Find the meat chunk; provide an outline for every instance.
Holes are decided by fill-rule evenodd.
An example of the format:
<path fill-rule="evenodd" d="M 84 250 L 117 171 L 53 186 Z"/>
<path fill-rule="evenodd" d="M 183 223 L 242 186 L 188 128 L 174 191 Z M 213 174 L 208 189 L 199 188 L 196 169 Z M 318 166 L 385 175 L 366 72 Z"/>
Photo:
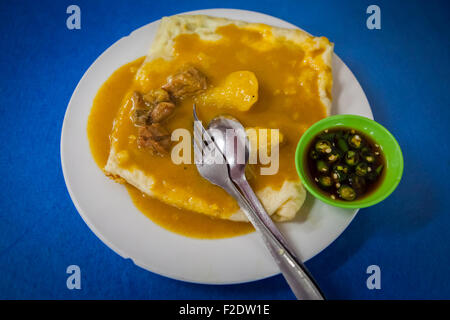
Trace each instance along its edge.
<path fill-rule="evenodd" d="M 138 92 L 134 92 L 131 98 L 133 105 L 132 122 L 137 126 L 145 126 L 155 122 L 160 122 L 167 118 L 173 112 L 175 108 L 175 104 L 171 102 L 170 97 L 168 92 L 162 89 L 156 89 L 148 92 L 147 94 L 143 95 Z"/>
<path fill-rule="evenodd" d="M 143 98 L 142 94 L 136 91 L 134 91 L 130 99 L 133 105 L 133 109 L 148 109 L 149 107 L 149 106 L 145 101 Z"/>
<path fill-rule="evenodd" d="M 137 143 L 139 148 L 144 148 L 150 150 L 154 154 L 163 156 L 168 154 L 170 150 L 171 144 L 170 135 L 168 131 L 164 127 L 157 123 L 154 123 L 148 126 L 138 128 L 138 136 Z"/>
<path fill-rule="evenodd" d="M 132 120 L 134 125 L 137 126 L 144 126 L 150 124 L 151 124 L 151 117 L 150 110 L 144 109 L 136 109 L 132 114 Z"/>
<path fill-rule="evenodd" d="M 177 72 L 177 73 L 169 77 L 166 84 L 161 87 L 166 90 L 175 98 L 182 98 L 186 96 L 190 96 L 199 93 L 207 88 L 207 80 L 205 76 L 200 71 L 193 67 L 185 67 Z"/>
<path fill-rule="evenodd" d="M 169 93 L 163 89 L 155 89 L 143 95 L 138 92 L 134 92 L 131 98 L 133 105 L 132 120 L 134 125 L 138 127 L 138 133 L 137 144 L 139 148 L 148 149 L 151 153 L 163 156 L 169 153 L 171 146 L 170 133 L 158 122 L 160 122 L 168 118 L 173 112 L 175 108 L 175 104 L 171 100 Z"/>
<path fill-rule="evenodd" d="M 132 95 L 130 99 L 132 103 L 132 108 L 133 112 L 131 117 L 134 125 L 139 126 L 144 126 L 151 123 L 151 109 L 148 103 L 147 104 L 140 93 L 135 91 Z"/>
<path fill-rule="evenodd" d="M 155 89 L 148 92 L 148 93 L 143 96 L 143 100 L 150 106 L 154 106 L 161 102 L 170 102 L 171 100 L 169 94 L 166 90 L 162 89 Z"/>
<path fill-rule="evenodd" d="M 175 108 L 175 104 L 171 102 L 159 102 L 154 108 L 151 113 L 151 118 L 153 123 L 157 123 L 162 121 L 168 118 L 173 112 Z"/>

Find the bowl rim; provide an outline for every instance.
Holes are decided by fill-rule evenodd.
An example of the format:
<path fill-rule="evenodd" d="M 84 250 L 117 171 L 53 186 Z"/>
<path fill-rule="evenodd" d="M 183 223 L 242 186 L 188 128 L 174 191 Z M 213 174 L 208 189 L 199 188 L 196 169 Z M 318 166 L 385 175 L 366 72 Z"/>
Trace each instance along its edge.
<path fill-rule="evenodd" d="M 400 182 L 403 175 L 404 164 L 402 151 L 398 142 L 395 138 L 384 126 L 373 120 L 363 116 L 348 114 L 341 114 L 327 117 L 315 123 L 303 133 L 297 145 L 295 155 L 295 164 L 297 172 L 305 188 L 316 198 L 328 204 L 338 207 L 352 209 L 370 207 L 386 199 L 397 187 Z M 317 131 L 318 128 L 329 122 L 335 122 L 340 120 L 344 121 L 350 119 L 360 120 L 366 124 L 384 132 L 389 139 L 391 139 L 395 147 L 398 151 L 399 163 L 398 176 L 388 188 L 376 198 L 364 200 L 364 198 L 357 202 L 346 202 L 339 200 L 334 200 L 323 193 L 317 186 L 313 185 L 308 177 L 306 177 L 306 170 L 303 166 L 303 158 L 304 150 L 301 146 L 308 146 L 312 139 L 314 139 L 316 135 L 320 131 L 328 129 L 335 128 L 331 123 L 329 127 L 321 129 Z M 377 143 L 379 143 L 376 137 L 370 137 Z M 362 131 L 357 128 L 354 129 Z M 347 127 L 352 128 L 352 126 Z"/>

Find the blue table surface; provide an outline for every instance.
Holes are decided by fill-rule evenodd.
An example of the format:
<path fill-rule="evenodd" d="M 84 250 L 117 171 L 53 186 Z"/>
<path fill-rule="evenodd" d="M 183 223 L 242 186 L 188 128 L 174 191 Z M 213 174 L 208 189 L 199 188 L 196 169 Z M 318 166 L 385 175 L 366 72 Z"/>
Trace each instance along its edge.
<path fill-rule="evenodd" d="M 294 299 L 293 295 L 281 275 L 247 284 L 218 286 L 186 283 L 166 278 L 141 269 L 113 252 L 94 235 L 80 217 L 72 203 L 65 186 L 60 163 L 60 135 L 64 114 L 71 95 L 82 75 L 98 56 L 114 42 L 136 29 L 163 16 L 192 10 L 223 7 L 252 10 L 272 15 L 297 25 L 315 35 L 325 35 L 335 43 L 335 51 L 354 73 L 366 93 L 376 120 L 388 128 L 398 140 L 403 150 L 405 162 L 404 176 L 397 190 L 384 202 L 360 212 L 345 232 L 325 250 L 306 263 L 329 299 L 450 299 L 450 217 L 445 201 L 449 187 L 449 62 L 450 58 L 449 1 L 230 1 L 200 0 L 184 1 L 22 1 L 1 0 L 0 5 L 0 244 L 0 299 Z M 66 286 L 66 267 L 73 264 L 81 266 L 82 290 L 68 290 Z M 81 30 L 67 30 L 66 25 L 66 7 L 76 3 L 81 9 Z M 366 9 L 373 3 L 381 8 L 381 30 L 369 30 L 366 26 Z M 368 265 L 378 265 L 381 269 L 381 290 L 369 290 L 366 285 Z"/>

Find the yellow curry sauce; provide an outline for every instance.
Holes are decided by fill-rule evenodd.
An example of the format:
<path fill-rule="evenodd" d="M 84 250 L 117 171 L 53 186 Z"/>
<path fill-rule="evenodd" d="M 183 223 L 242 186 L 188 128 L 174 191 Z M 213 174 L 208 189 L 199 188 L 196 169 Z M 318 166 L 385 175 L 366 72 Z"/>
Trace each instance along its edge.
<path fill-rule="evenodd" d="M 134 187 L 127 184 L 126 186 L 130 196 L 137 208 L 154 222 L 167 229 L 174 232 L 192 237 L 201 238 L 222 238 L 240 235 L 254 231 L 253 227 L 249 223 L 239 222 L 235 222 L 219 219 L 212 218 L 198 213 L 179 209 L 147 196 Z M 112 74 L 99 90 L 95 98 L 88 121 L 87 129 L 91 152 L 96 163 L 100 169 L 103 169 L 107 161 L 110 149 L 110 136 L 113 125 L 114 118 L 122 105 L 124 99 L 132 86 L 136 72 L 144 60 L 144 56 L 130 63 L 123 66 Z"/>
<path fill-rule="evenodd" d="M 217 205 L 223 212 L 223 217 L 238 209 L 237 204 L 225 191 L 201 178 L 194 164 L 175 165 L 169 157 L 152 156 L 144 150 L 138 149 L 136 143 L 129 138 L 137 135 L 137 130 L 130 119 L 131 103 L 125 102 L 134 90 L 144 93 L 162 86 L 168 77 L 185 64 L 193 65 L 206 75 L 211 86 L 216 86 L 230 73 L 241 70 L 248 70 L 254 72 L 259 82 L 259 98 L 249 111 L 243 112 L 232 109 L 222 109 L 209 105 L 202 105 L 202 100 L 197 100 L 199 115 L 205 124 L 215 116 L 225 113 L 232 115 L 241 121 L 245 127 L 279 128 L 286 141 L 280 148 L 280 163 L 279 172 L 274 176 L 255 176 L 249 181 L 255 190 L 268 186 L 279 189 L 285 180 L 297 180 L 298 176 L 295 170 L 294 157 L 296 145 L 301 135 L 310 125 L 326 116 L 326 110 L 319 98 L 315 66 L 303 62 L 306 58 L 303 50 L 298 46 L 287 41 L 276 43 L 270 48 L 261 49 L 254 45 L 262 41 L 261 32 L 241 29 L 232 24 L 216 29 L 222 37 L 219 41 L 205 41 L 195 34 L 182 34 L 175 39 L 174 48 L 174 58 L 170 60 L 159 59 L 146 63 L 143 67 L 147 77 L 134 81 L 136 71 L 143 62 L 142 58 L 120 68 L 106 81 L 96 96 L 88 123 L 88 135 L 92 152 L 99 167 L 103 168 L 108 156 L 110 145 L 109 136 L 113 127 L 113 120 L 120 122 L 120 131 L 115 132 L 113 142 L 117 150 L 127 150 L 129 155 L 127 162 L 138 166 L 146 172 L 150 172 L 156 182 L 152 191 L 157 193 L 160 185 L 161 192 L 165 192 L 168 186 L 178 190 L 183 189 L 187 195 L 194 195 L 203 199 L 213 205 Z M 129 193 L 137 207 L 151 219 L 160 225 L 175 232 L 198 238 L 215 238 L 228 237 L 249 232 L 253 229 L 250 224 L 226 221 L 175 208 L 145 196 L 132 187 L 128 187 Z M 192 107 L 195 97 L 185 99 L 178 103 L 173 116 L 164 124 L 169 131 L 184 127 L 192 132 Z M 314 52 L 317 56 L 322 52 Z"/>

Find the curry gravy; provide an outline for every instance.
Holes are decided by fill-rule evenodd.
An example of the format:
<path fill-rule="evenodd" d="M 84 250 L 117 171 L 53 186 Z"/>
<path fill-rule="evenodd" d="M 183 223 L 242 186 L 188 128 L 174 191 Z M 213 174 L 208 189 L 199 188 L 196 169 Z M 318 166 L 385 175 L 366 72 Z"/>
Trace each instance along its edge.
<path fill-rule="evenodd" d="M 248 233 L 254 230 L 251 224 L 243 222 L 235 222 L 219 219 L 212 218 L 198 213 L 179 209 L 147 196 L 131 185 L 126 184 L 127 189 L 132 200 L 137 208 L 154 222 L 163 227 L 171 231 L 191 237 L 209 239 L 231 237 Z M 91 152 L 97 165 L 102 169 L 106 164 L 110 149 L 110 141 L 109 136 L 111 132 L 114 118 L 122 105 L 124 98 L 132 86 L 136 72 L 144 60 L 144 56 L 130 63 L 123 66 L 112 74 L 99 90 L 94 100 L 87 126 L 87 131 Z"/>
<path fill-rule="evenodd" d="M 222 189 L 201 178 L 194 164 L 175 165 L 169 157 L 152 156 L 145 150 L 138 149 L 132 138 L 137 136 L 137 130 L 130 119 L 131 103 L 125 102 L 134 90 L 144 93 L 162 86 L 168 77 L 185 64 L 193 65 L 207 76 L 210 86 L 218 85 L 231 72 L 245 70 L 254 71 L 259 83 L 259 98 L 249 111 L 243 112 L 232 109 L 221 109 L 211 105 L 203 105 L 194 98 L 187 98 L 178 103 L 173 116 L 164 123 L 169 131 L 184 127 L 192 132 L 192 103 L 197 102 L 199 115 L 205 125 L 215 116 L 226 113 L 236 117 L 246 127 L 278 128 L 283 133 L 285 142 L 280 148 L 280 158 L 279 173 L 271 176 L 256 175 L 248 181 L 256 191 L 267 186 L 277 189 L 287 180 L 298 180 L 294 162 L 296 144 L 303 132 L 311 125 L 326 116 L 326 110 L 319 97 L 315 68 L 324 67 L 306 63 L 305 52 L 298 46 L 289 42 L 275 43 L 261 51 L 257 46 L 251 45 L 262 41 L 261 32 L 241 29 L 232 24 L 216 29 L 222 38 L 217 41 L 205 41 L 195 34 L 182 34 L 174 40 L 174 56 L 172 60 L 157 59 L 143 64 L 147 78 L 133 81 L 136 72 L 143 62 L 143 57 L 120 68 L 103 85 L 96 96 L 88 123 L 88 135 L 93 156 L 100 168 L 104 168 L 109 152 L 111 135 L 116 150 L 126 150 L 129 156 L 127 161 L 131 166 L 136 165 L 145 172 L 149 172 L 156 180 L 152 192 L 164 194 L 168 189 L 183 190 L 180 196 L 186 199 L 191 195 L 204 199 L 210 206 L 217 206 L 221 217 L 225 218 L 238 209 L 236 202 Z M 175 208 L 145 196 L 131 186 L 127 189 L 136 206 L 155 222 L 171 231 L 198 238 L 224 238 L 253 231 L 251 224 L 226 221 Z M 113 121 L 116 121 L 112 135 Z M 322 52 L 308 53 L 318 55 Z"/>

